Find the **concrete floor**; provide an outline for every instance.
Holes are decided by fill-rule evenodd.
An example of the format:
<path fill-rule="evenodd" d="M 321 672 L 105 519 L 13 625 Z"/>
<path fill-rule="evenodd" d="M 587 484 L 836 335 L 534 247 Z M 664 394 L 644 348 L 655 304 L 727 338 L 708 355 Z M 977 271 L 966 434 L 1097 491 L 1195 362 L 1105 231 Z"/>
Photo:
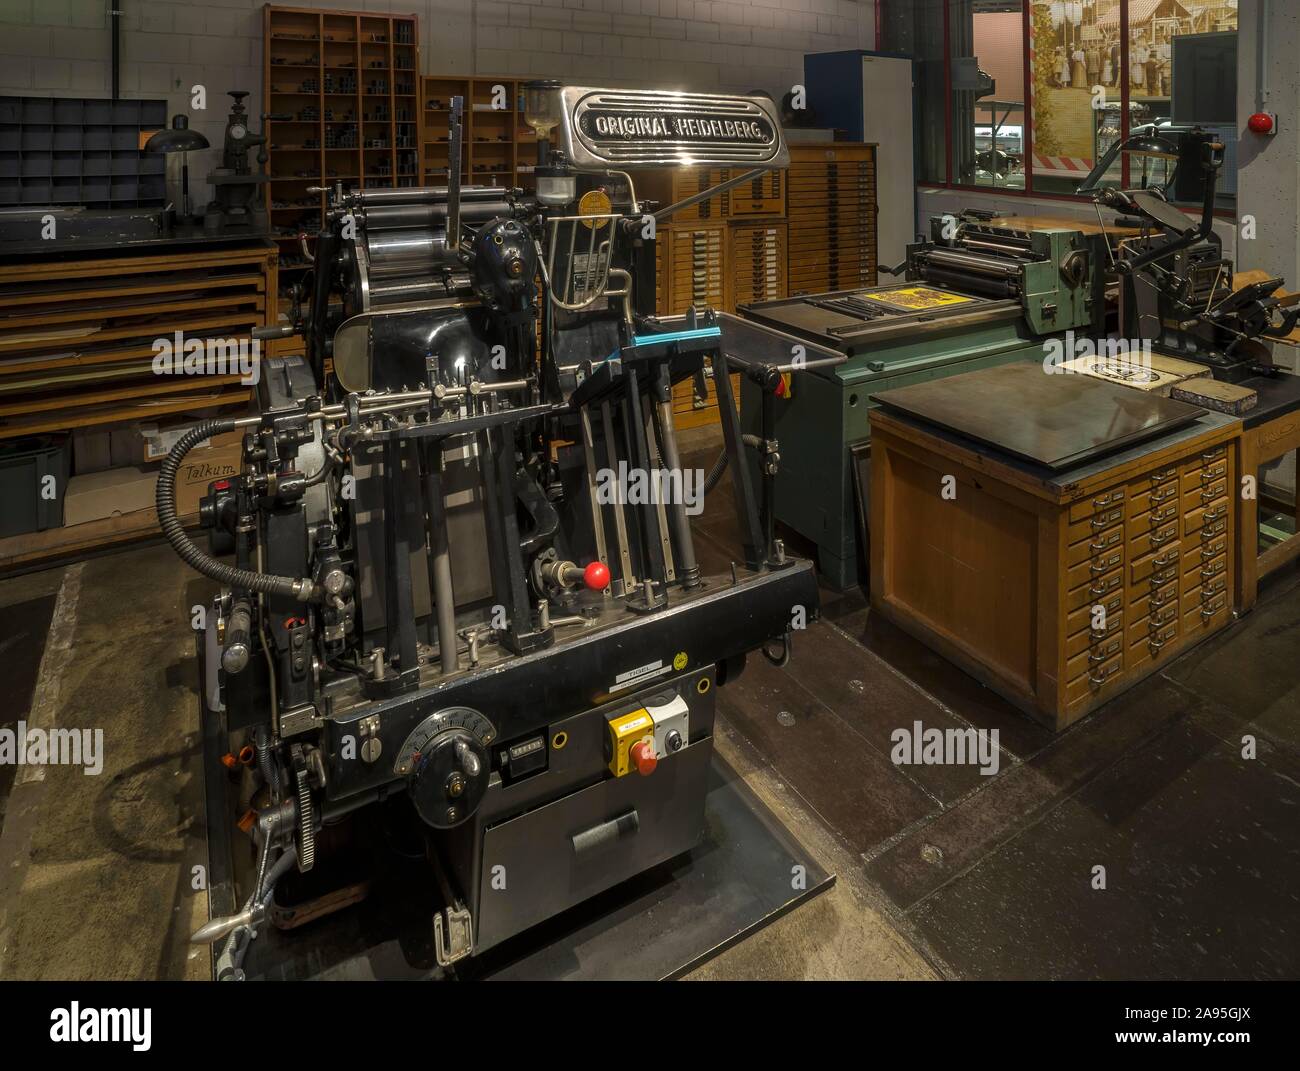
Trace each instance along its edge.
<path fill-rule="evenodd" d="M 208 972 L 207 955 L 192 952 L 186 938 L 206 917 L 206 896 L 193 888 L 206 862 L 192 636 L 188 630 L 189 611 L 203 586 L 166 546 L 153 545 L 0 582 L 0 609 L 53 599 L 52 619 L 30 695 L 5 695 L 1 722 L 9 726 L 22 717 L 31 725 L 104 729 L 103 770 L 93 777 L 72 766 L 21 767 L 10 790 L 0 837 L 0 979 L 204 978 Z"/>
<path fill-rule="evenodd" d="M 1256 612 L 1064 734 L 1051 735 L 915 642 L 872 621 L 862 595 L 824 592 L 823 620 L 796 642 L 794 661 L 781 671 L 753 658 L 744 676 L 720 693 L 717 748 L 837 884 L 695 971 L 692 979 L 923 979 L 946 977 L 1286 977 L 1300 972 L 1300 657 L 1300 587 L 1294 572 L 1270 587 Z M 14 770 L 0 830 L 0 978 L 205 978 L 209 959 L 187 947 L 186 936 L 205 919 L 203 809 L 190 612 L 212 589 L 158 543 L 0 582 L 0 641 L 16 691 L 0 699 L 0 722 L 104 728 L 107 756 L 99 777 L 68 767 Z M 963 770 L 902 770 L 886 761 L 888 728 L 913 719 L 1000 728 L 1004 763 L 996 778 Z M 733 531 L 724 491 L 696 524 L 705 572 L 726 570 Z M 1090 893 L 1085 868 L 1100 860 L 1110 867 L 1111 893 Z M 1246 731 L 1259 740 L 1259 760 L 1250 766 L 1233 758 Z"/>

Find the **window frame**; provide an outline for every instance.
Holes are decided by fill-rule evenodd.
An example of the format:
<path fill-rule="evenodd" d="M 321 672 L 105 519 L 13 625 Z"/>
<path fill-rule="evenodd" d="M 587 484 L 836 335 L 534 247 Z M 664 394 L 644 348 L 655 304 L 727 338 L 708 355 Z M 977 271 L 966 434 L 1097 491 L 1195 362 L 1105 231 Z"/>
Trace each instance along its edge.
<path fill-rule="evenodd" d="M 1092 199 L 1084 195 L 1035 190 L 1033 158 L 1035 130 L 1033 107 L 1033 82 L 1030 51 L 1033 0 L 1022 0 L 1021 27 L 1024 115 L 1022 140 L 1025 162 L 1025 185 L 1023 189 L 981 186 L 953 181 L 953 122 L 951 33 L 949 0 L 940 0 L 943 7 L 944 104 L 944 181 L 918 180 L 917 187 L 930 190 L 948 189 L 1014 198 L 1053 200 L 1083 204 L 1091 203 Z M 1129 0 L 1119 0 L 1120 28 L 1120 64 L 1123 75 L 1120 79 L 1120 140 L 1130 136 L 1130 43 Z M 909 0 L 876 0 L 875 24 L 877 49 L 882 47 L 882 38 L 887 22 L 886 13 L 888 5 Z M 1121 154 L 1122 183 L 1126 188 L 1131 180 L 1129 158 Z M 1215 208 L 1214 214 L 1220 218 L 1236 219 L 1236 208 Z"/>

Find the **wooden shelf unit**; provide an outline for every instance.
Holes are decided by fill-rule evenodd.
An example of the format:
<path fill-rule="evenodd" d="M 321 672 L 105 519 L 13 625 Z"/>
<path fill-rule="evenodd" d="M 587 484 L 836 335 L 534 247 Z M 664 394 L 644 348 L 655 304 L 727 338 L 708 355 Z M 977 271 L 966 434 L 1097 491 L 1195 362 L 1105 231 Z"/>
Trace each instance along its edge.
<path fill-rule="evenodd" d="M 522 188 L 527 191 L 535 189 L 536 136 L 523 120 L 522 80 L 502 77 L 423 76 L 420 81 L 420 138 L 421 184 L 435 186 L 446 185 L 449 159 L 448 136 L 451 98 L 461 96 L 465 101 L 462 143 L 461 183 Z"/>
<path fill-rule="evenodd" d="M 275 323 L 276 254 L 272 246 L 261 244 L 155 255 L 117 256 L 75 261 L 53 260 L 0 267 L 0 439 L 102 425 L 248 401 L 249 389 L 234 375 L 161 375 L 154 373 L 155 339 L 173 339 L 179 330 L 185 339 L 248 340 L 250 328 Z"/>
<path fill-rule="evenodd" d="M 338 181 L 355 190 L 420 185 L 419 28 L 417 15 L 264 5 L 264 111 L 293 115 L 291 121 L 267 121 L 269 183 L 266 194 L 271 223 L 281 247 L 281 267 L 288 276 L 309 266 L 298 251 L 297 233 L 320 228 L 326 203 L 324 193 L 307 193 L 310 187 L 327 187 Z"/>

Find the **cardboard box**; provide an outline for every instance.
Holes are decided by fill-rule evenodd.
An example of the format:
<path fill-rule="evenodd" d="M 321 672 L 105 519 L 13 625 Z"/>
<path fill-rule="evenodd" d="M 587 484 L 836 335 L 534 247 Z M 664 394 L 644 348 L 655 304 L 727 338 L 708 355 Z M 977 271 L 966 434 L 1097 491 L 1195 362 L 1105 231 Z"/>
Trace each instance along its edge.
<path fill-rule="evenodd" d="M 108 430 L 77 429 L 73 433 L 73 470 L 78 475 L 92 474 L 112 468 L 111 436 Z"/>
<path fill-rule="evenodd" d="M 160 426 L 152 423 L 141 423 L 136 427 L 142 444 L 142 459 L 147 462 L 161 461 L 185 433 L 195 426 L 198 422 L 187 422 L 164 426 Z M 242 442 L 244 432 L 237 430 L 210 438 L 201 449 Z"/>
<path fill-rule="evenodd" d="M 207 494 L 209 484 L 214 481 L 238 475 L 242 462 L 242 434 L 234 434 L 235 442 L 220 442 L 230 436 L 218 437 L 217 445 L 196 448 L 188 454 L 177 472 L 176 485 L 177 515 L 182 518 L 192 517 L 198 513 L 200 499 Z"/>
<path fill-rule="evenodd" d="M 68 526 L 107 518 L 150 508 L 154 505 L 157 473 L 136 467 L 124 467 L 75 476 L 69 480 L 64 498 L 64 525 Z"/>

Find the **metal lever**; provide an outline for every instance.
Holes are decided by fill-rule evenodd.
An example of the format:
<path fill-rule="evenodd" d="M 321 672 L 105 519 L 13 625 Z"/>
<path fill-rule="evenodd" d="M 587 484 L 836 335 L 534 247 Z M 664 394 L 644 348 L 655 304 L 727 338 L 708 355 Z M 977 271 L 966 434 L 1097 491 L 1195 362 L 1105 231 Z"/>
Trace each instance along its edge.
<path fill-rule="evenodd" d="M 459 248 L 461 208 L 460 204 L 461 180 L 462 127 L 464 100 L 463 96 L 453 96 L 451 100 L 451 108 L 449 121 L 447 207 L 446 233 L 449 252 Z"/>

